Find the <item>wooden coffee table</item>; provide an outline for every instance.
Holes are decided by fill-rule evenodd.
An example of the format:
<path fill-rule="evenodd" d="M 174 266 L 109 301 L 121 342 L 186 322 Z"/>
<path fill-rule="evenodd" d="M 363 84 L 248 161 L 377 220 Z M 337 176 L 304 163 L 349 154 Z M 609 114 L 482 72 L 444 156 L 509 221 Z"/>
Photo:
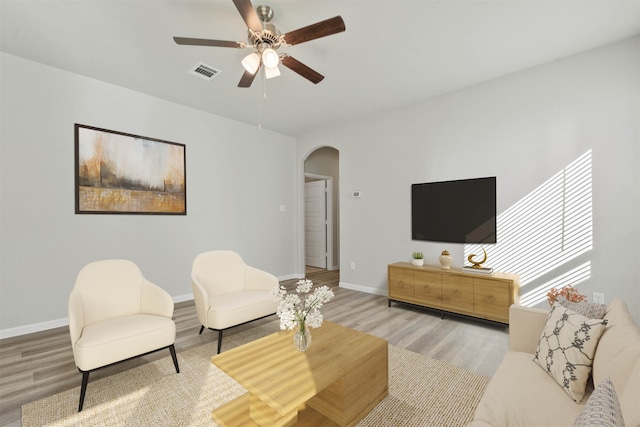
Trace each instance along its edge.
<path fill-rule="evenodd" d="M 227 351 L 212 357 L 212 363 L 247 389 L 248 393 L 215 410 L 212 419 L 222 426 L 267 426 L 271 427 L 296 425 L 329 426 L 354 426 L 388 394 L 388 341 L 339 325 L 325 321 L 320 328 L 312 329 L 312 344 L 306 352 L 297 351 L 292 342 L 293 331 L 279 332 Z"/>

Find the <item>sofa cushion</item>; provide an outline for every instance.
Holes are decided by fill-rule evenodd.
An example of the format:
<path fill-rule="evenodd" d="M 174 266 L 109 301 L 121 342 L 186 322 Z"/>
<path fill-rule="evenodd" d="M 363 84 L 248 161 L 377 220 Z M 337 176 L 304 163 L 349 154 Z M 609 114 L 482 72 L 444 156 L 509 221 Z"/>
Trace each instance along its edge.
<path fill-rule="evenodd" d="M 640 357 L 640 329 L 629 312 L 626 304 L 620 298 L 615 298 L 610 304 L 605 318 L 609 321 L 601 338 L 594 358 L 593 369 L 594 384 L 598 384 L 606 378 L 610 377 L 619 395 L 623 394 L 629 375 Z"/>
<path fill-rule="evenodd" d="M 638 360 L 634 368 L 629 376 L 624 390 L 618 394 L 620 399 L 620 403 L 624 420 L 627 426 L 640 426 L 640 360 Z"/>
<path fill-rule="evenodd" d="M 590 319 L 564 307 L 558 303 L 554 303 L 546 323 L 533 359 L 542 368 L 577 402 L 581 402 L 583 398 L 587 381 L 591 373 L 593 359 L 600 336 L 604 330 L 607 321 L 599 319 Z"/>
<path fill-rule="evenodd" d="M 610 378 L 605 378 L 595 389 L 589 398 L 584 408 L 574 422 L 573 427 L 624 427 L 624 422 L 618 396 Z"/>
<path fill-rule="evenodd" d="M 562 306 L 574 311 L 586 317 L 593 319 L 602 319 L 606 315 L 607 307 L 605 304 L 591 303 L 587 301 L 575 302 L 569 301 L 563 297 L 559 297 L 555 300 L 562 305 Z"/>
<path fill-rule="evenodd" d="M 476 410 L 473 425 L 484 425 L 517 427 L 546 426 L 571 426 L 574 421 L 583 408 L 585 403 L 575 404 L 550 375 L 545 375 L 537 365 L 531 361 L 532 353 L 514 352 L 508 352 L 505 356 L 489 383 L 487 388 Z"/>

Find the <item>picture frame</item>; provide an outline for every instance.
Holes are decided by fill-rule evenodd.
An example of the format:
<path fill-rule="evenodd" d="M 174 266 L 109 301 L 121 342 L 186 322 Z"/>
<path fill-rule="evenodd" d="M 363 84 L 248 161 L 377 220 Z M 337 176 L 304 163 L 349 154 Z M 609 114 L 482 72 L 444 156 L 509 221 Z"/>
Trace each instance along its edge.
<path fill-rule="evenodd" d="M 183 144 L 75 123 L 75 214 L 134 214 L 157 215 L 186 215 L 186 146 Z"/>

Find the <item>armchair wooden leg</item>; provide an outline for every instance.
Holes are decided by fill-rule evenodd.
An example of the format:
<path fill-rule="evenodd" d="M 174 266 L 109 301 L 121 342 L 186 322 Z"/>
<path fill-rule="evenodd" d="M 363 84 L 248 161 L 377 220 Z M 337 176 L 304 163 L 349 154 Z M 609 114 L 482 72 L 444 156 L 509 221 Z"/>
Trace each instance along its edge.
<path fill-rule="evenodd" d="M 88 371 L 81 371 L 83 376 L 82 381 L 80 395 L 78 410 L 78 412 L 82 411 L 83 407 L 84 400 L 88 383 L 89 373 Z"/>
<path fill-rule="evenodd" d="M 221 345 L 223 333 L 223 330 L 219 330 L 218 333 L 218 344 L 217 353 L 219 354 L 221 351 Z"/>
<path fill-rule="evenodd" d="M 179 373 L 179 367 L 176 353 L 174 344 L 173 346 L 172 344 L 169 348 L 173 361 L 176 371 L 176 373 Z"/>
<path fill-rule="evenodd" d="M 205 327 L 203 326 L 205 325 L 201 326 L 201 328 L 199 332 L 199 334 L 203 334 L 202 333 Z"/>

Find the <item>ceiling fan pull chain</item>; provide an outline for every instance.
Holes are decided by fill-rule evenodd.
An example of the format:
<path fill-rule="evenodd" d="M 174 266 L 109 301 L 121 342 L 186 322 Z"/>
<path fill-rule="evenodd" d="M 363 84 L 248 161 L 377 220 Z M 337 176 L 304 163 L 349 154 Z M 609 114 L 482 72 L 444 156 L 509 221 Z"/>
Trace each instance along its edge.
<path fill-rule="evenodd" d="M 262 119 L 262 105 L 263 97 L 267 96 L 264 90 L 264 86 L 265 82 L 264 81 L 263 75 L 261 72 L 258 76 L 258 100 L 259 108 L 258 117 L 258 129 L 262 129 L 261 123 Z M 258 73 L 260 72 L 259 70 Z"/>
<path fill-rule="evenodd" d="M 267 99 L 266 86 L 267 82 L 266 73 L 266 67 L 265 70 L 260 76 L 262 84 L 262 93 L 263 91 L 262 97 L 263 101 L 266 101 Z"/>

